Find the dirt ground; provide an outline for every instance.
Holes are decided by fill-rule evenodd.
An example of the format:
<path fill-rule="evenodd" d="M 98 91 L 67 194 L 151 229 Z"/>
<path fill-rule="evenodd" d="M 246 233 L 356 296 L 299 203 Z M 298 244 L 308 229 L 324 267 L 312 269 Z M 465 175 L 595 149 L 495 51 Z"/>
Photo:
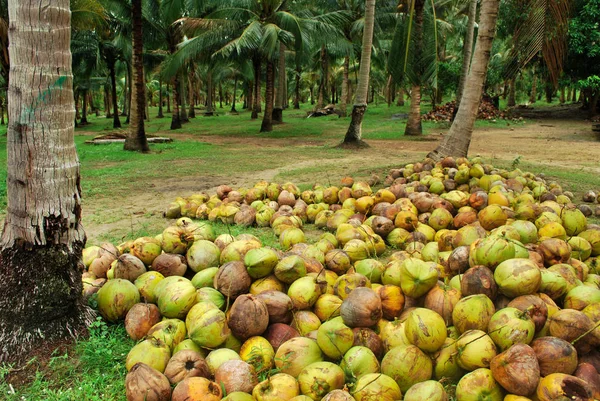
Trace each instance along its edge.
<path fill-rule="evenodd" d="M 151 188 L 143 192 L 132 192 L 118 202 L 120 206 L 108 204 L 106 199 L 86 199 L 84 205 L 84 221 L 89 244 L 97 243 L 108 236 L 126 236 L 128 232 L 134 232 L 136 228 L 143 227 L 158 234 L 168 224 L 162 217 L 163 208 L 178 196 L 186 196 L 199 191 L 213 192 L 217 186 L 225 183 L 240 186 L 252 185 L 259 180 L 272 180 L 282 172 L 318 166 L 336 172 L 331 176 L 337 179 L 361 166 L 367 175 L 371 165 L 388 166 L 419 160 L 435 148 L 442 135 L 441 129 L 439 134 L 430 135 L 419 141 L 396 141 L 376 140 L 368 141 L 372 148 L 353 152 L 342 159 L 324 160 L 319 156 L 298 162 L 274 160 L 275 167 L 267 170 L 255 171 L 236 176 L 230 180 L 222 176 L 193 176 L 182 178 L 175 183 L 171 180 L 155 180 Z M 600 174 L 600 141 L 591 130 L 590 121 L 575 121 L 563 119 L 552 119 L 547 115 L 542 115 L 543 119 L 529 118 L 526 124 L 498 122 L 498 127 L 492 126 L 475 130 L 469 155 L 480 155 L 493 164 L 496 160 L 511 161 L 520 156 L 526 162 L 562 167 L 579 168 L 594 174 Z M 255 147 L 320 147 L 324 145 L 322 140 L 295 138 L 264 138 L 254 141 L 247 138 L 220 136 L 195 136 L 183 134 L 172 135 L 176 139 L 192 139 L 204 142 L 248 149 Z M 104 218 L 85 218 L 85 216 L 105 215 L 111 209 L 116 214 L 110 223 Z M 310 175 L 306 175 L 306 182 L 313 182 Z"/>

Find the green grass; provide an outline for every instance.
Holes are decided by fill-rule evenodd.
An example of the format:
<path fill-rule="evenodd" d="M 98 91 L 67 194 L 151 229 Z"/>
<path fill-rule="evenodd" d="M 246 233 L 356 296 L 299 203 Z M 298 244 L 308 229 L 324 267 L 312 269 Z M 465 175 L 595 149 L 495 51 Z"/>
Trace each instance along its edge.
<path fill-rule="evenodd" d="M 18 369 L 23 366 L 6 366 L 0 367 L 0 399 L 8 401 L 86 401 L 125 400 L 124 382 L 126 374 L 125 363 L 125 357 L 134 343 L 127 335 L 123 325 L 108 325 L 99 319 L 89 327 L 89 337 L 78 339 L 73 347 L 64 353 L 53 355 L 43 369 L 37 371 L 31 383 L 27 386 L 20 388 L 11 387 L 3 379 L 14 369 Z M 35 358 L 22 363 L 35 366 L 40 362 Z"/>

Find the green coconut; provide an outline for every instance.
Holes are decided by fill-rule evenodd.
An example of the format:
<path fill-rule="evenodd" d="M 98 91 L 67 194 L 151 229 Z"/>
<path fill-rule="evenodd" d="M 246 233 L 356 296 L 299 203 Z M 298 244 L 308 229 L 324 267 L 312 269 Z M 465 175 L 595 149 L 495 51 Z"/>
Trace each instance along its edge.
<path fill-rule="evenodd" d="M 566 279 L 558 272 L 550 270 L 545 269 L 540 271 L 541 275 L 541 279 L 539 291 L 549 296 L 551 299 L 555 300 L 561 297 L 567 293 L 568 284 Z"/>
<path fill-rule="evenodd" d="M 162 373 L 163 373 L 171 356 L 171 350 L 169 346 L 159 339 L 153 338 L 144 340 L 134 346 L 129 352 L 126 358 L 126 370 L 131 370 L 136 363 L 144 363 Z"/>
<path fill-rule="evenodd" d="M 220 248 L 212 242 L 205 240 L 198 240 L 200 241 L 195 241 L 187 251 L 186 257 L 189 268 L 196 272 L 207 269 L 207 268 L 219 266 L 220 260 Z"/>
<path fill-rule="evenodd" d="M 107 281 L 97 293 L 97 301 L 98 309 L 103 318 L 110 322 L 115 322 L 121 319 L 124 319 L 127 313 L 132 306 L 140 302 L 140 294 L 136 286 L 131 281 L 120 279 L 115 279 Z"/>
<path fill-rule="evenodd" d="M 219 309 L 223 309 L 226 305 L 227 301 L 224 295 L 217 290 L 213 288 L 209 287 L 204 287 L 197 290 L 197 302 L 211 302 L 216 305 Z"/>
<path fill-rule="evenodd" d="M 448 396 L 442 384 L 434 380 L 428 380 L 423 382 L 415 384 L 408 389 L 404 396 L 404 401 L 448 401 Z"/>
<path fill-rule="evenodd" d="M 219 267 L 212 267 L 205 269 L 198 272 L 194 275 L 191 281 L 195 288 L 200 288 L 209 287 L 214 288 L 214 278 L 219 270 Z"/>
<path fill-rule="evenodd" d="M 363 346 L 352 346 L 345 354 L 340 364 L 341 369 L 344 371 L 347 382 L 352 382 L 367 374 L 380 372 L 380 364 L 377 358 L 371 349 Z"/>
<path fill-rule="evenodd" d="M 512 307 L 506 307 L 496 312 L 490 320 L 488 328 L 489 335 L 501 351 L 505 351 L 513 345 L 518 343 L 525 344 L 529 344 L 533 339 L 535 332 L 535 324 L 527 313 Z"/>
<path fill-rule="evenodd" d="M 491 370 L 483 367 L 465 375 L 458 383 L 456 389 L 456 394 L 457 400 L 466 401 L 479 401 L 483 400 L 490 401 L 503 401 L 504 397 L 502 389 L 498 383 L 494 379 Z"/>
<path fill-rule="evenodd" d="M 315 362 L 323 361 L 323 356 L 322 352 L 316 341 L 305 337 L 294 337 L 280 345 L 275 355 L 275 365 L 282 373 L 286 373 L 296 378 L 304 368 Z"/>
<path fill-rule="evenodd" d="M 568 236 L 575 236 L 582 232 L 586 229 L 587 224 L 587 220 L 584 214 L 578 209 L 573 207 L 574 208 L 565 208 L 561 211 L 560 215 L 562 222 L 562 224 Z"/>
<path fill-rule="evenodd" d="M 265 277 L 271 274 L 279 261 L 279 258 L 274 249 L 263 247 L 261 248 L 253 249 L 247 252 L 244 259 L 244 263 L 250 276 L 254 279 Z"/>
<path fill-rule="evenodd" d="M 322 294 L 322 290 L 321 286 L 314 277 L 306 276 L 307 277 L 302 277 L 294 281 L 289 287 L 287 294 L 290 298 L 295 309 L 300 310 L 311 308 Z"/>
<path fill-rule="evenodd" d="M 402 399 L 402 393 L 398 385 L 394 379 L 384 374 L 376 373 L 371 373 L 363 376 L 356 381 L 352 395 L 356 401 L 396 401 Z"/>
<path fill-rule="evenodd" d="M 230 334 L 225 313 L 218 309 L 214 304 L 206 302 L 202 302 L 193 306 L 190 310 L 186 319 L 186 326 L 189 337 L 199 346 L 207 348 L 214 348 L 219 346 L 226 341 Z"/>
<path fill-rule="evenodd" d="M 456 342 L 456 347 L 458 355 L 458 363 L 461 368 L 470 371 L 480 368 L 486 368 L 490 366 L 491 360 L 497 355 L 496 345 L 488 334 L 481 330 L 469 330 L 462 334 Z"/>
<path fill-rule="evenodd" d="M 447 335 L 446 326 L 443 318 L 437 313 L 431 310 L 424 308 L 417 308 L 409 313 L 405 326 L 405 333 L 408 340 L 425 352 L 434 352 L 440 349 L 446 340 Z"/>
<path fill-rule="evenodd" d="M 130 253 L 140 259 L 146 266 L 150 266 L 155 258 L 159 256 L 162 252 L 161 243 L 154 238 L 150 237 L 141 237 L 134 241 L 131 247 Z"/>
<path fill-rule="evenodd" d="M 460 333 L 463 333 L 469 330 L 487 330 L 490 319 L 495 312 L 495 308 L 493 303 L 486 295 L 480 294 L 476 294 L 460 299 L 454 307 L 452 314 L 453 323 Z"/>
<path fill-rule="evenodd" d="M 205 359 L 210 371 L 213 376 L 218 368 L 224 363 L 231 360 L 242 360 L 238 353 L 233 350 L 226 348 L 219 348 L 221 349 L 211 350 Z"/>
<path fill-rule="evenodd" d="M 147 338 L 155 338 L 160 340 L 172 349 L 186 338 L 186 327 L 184 322 L 178 319 L 166 319 L 151 327 L 147 334 Z"/>
<path fill-rule="evenodd" d="M 304 368 L 299 374 L 298 379 L 301 393 L 308 396 L 314 400 L 318 400 L 322 398 L 331 391 L 343 388 L 345 383 L 344 372 L 339 366 L 330 362 L 315 362 Z"/>
<path fill-rule="evenodd" d="M 541 275 L 539 267 L 531 259 L 510 259 L 499 264 L 494 272 L 494 279 L 498 285 L 499 291 L 510 298 L 514 298 L 523 295 L 533 294 L 539 290 L 541 282 Z"/>
<path fill-rule="evenodd" d="M 341 317 L 336 317 L 322 324 L 317 331 L 317 344 L 325 355 L 332 359 L 339 359 L 353 346 L 354 340 L 354 334 L 351 328 L 345 325 Z"/>
<path fill-rule="evenodd" d="M 274 273 L 278 280 L 282 281 L 283 283 L 290 284 L 302 277 L 306 276 L 307 272 L 306 267 L 306 263 L 302 257 L 295 255 L 291 255 L 281 259 L 277 264 L 274 269 Z"/>
<path fill-rule="evenodd" d="M 492 270 L 502 262 L 515 257 L 515 247 L 513 243 L 499 236 L 492 236 L 478 240 L 471 244 L 469 262 L 470 266 L 483 265 Z"/>
<path fill-rule="evenodd" d="M 162 291 L 158 296 L 158 300 L 157 304 L 162 315 L 168 318 L 184 319 L 188 312 L 197 301 L 196 289 L 190 280 L 184 279 L 184 280 L 171 283 L 164 287 Z"/>
<path fill-rule="evenodd" d="M 285 250 L 289 249 L 296 244 L 303 243 L 305 242 L 305 237 L 304 232 L 299 228 L 293 227 L 285 230 L 280 234 L 279 240 L 281 247 Z"/>
<path fill-rule="evenodd" d="M 400 286 L 404 294 L 413 298 L 418 298 L 425 294 L 436 285 L 438 278 L 438 271 L 430 263 L 414 258 L 409 258 L 402 262 L 400 270 Z M 383 284 L 394 284 L 389 282 Z"/>
<path fill-rule="evenodd" d="M 401 390 L 405 392 L 414 384 L 431 379 L 433 366 L 430 358 L 422 351 L 417 347 L 413 345 L 406 345 L 393 348 L 383 358 L 381 364 L 381 372 L 395 380 Z M 368 376 L 366 374 L 363 378 Z"/>
<path fill-rule="evenodd" d="M 142 299 L 150 303 L 156 303 L 157 299 L 155 293 L 155 289 L 157 285 L 164 277 L 161 273 L 154 271 L 149 271 L 144 273 L 137 278 L 134 283 L 138 290 Z"/>

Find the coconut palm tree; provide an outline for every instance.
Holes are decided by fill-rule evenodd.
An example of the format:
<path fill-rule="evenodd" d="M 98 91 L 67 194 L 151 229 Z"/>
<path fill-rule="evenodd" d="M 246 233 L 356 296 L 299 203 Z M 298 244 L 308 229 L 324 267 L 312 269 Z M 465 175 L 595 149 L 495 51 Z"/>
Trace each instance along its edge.
<path fill-rule="evenodd" d="M 146 100 L 145 91 L 146 86 L 144 73 L 143 54 L 142 17 L 142 0 L 132 0 L 132 4 L 131 13 L 133 25 L 132 35 L 133 45 L 133 58 L 132 62 L 133 72 L 132 76 L 133 84 L 130 112 L 131 116 L 129 130 L 124 146 L 124 150 L 148 152 L 149 148 L 145 132 L 144 120 Z"/>
<path fill-rule="evenodd" d="M 427 155 L 436 161 L 447 156 L 466 156 L 470 145 L 472 133 L 477 114 L 487 72 L 493 40 L 495 35 L 500 0 L 482 0 L 478 35 L 471 68 L 466 83 L 465 90 L 460 107 L 449 131 L 436 149 Z"/>
<path fill-rule="evenodd" d="M 367 108 L 367 100 L 369 84 L 369 79 L 371 63 L 371 56 L 373 44 L 373 35 L 375 19 L 375 0 L 366 0 L 361 59 L 358 85 L 356 93 L 356 100 L 353 109 L 351 122 L 342 144 L 344 146 L 364 147 L 368 146 L 362 139 L 362 121 Z"/>
<path fill-rule="evenodd" d="M 79 265 L 86 239 L 81 220 L 81 200 L 80 167 L 73 136 L 74 120 L 70 43 L 70 13 L 68 0 L 54 0 L 50 8 L 41 3 L 10 0 L 8 6 L 11 30 L 9 30 L 11 70 L 9 113 L 10 121 L 7 133 L 7 197 L 8 205 L 1 239 L 0 280 L 0 338 L 0 361 L 19 361 L 23 354 L 41 343 L 76 335 L 92 320 L 82 300 L 82 286 Z"/>
<path fill-rule="evenodd" d="M 469 0 L 468 21 L 463 48 L 463 59 L 460 78 L 457 91 L 456 102 L 456 106 L 455 110 L 457 110 L 460 105 L 461 99 L 471 63 L 473 45 L 475 28 L 475 21 L 476 17 L 478 0 Z"/>

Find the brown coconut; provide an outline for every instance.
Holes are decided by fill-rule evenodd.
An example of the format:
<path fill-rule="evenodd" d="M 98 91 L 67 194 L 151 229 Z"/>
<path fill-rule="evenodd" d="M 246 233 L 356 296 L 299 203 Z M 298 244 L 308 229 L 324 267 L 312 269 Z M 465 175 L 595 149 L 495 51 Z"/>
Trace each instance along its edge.
<path fill-rule="evenodd" d="M 495 300 L 498 292 L 498 287 L 494 279 L 494 273 L 488 268 L 486 266 L 478 265 L 467 270 L 463 275 L 461 279 L 461 292 L 464 297 L 477 294 L 483 294 L 492 300 Z"/>
<path fill-rule="evenodd" d="M 547 376 L 540 380 L 536 393 L 537 400 L 542 401 L 560 401 L 564 400 L 583 401 L 593 401 L 591 387 L 584 381 L 574 376 L 558 373 Z"/>
<path fill-rule="evenodd" d="M 257 374 L 253 366 L 241 360 L 229 360 L 220 365 L 215 372 L 215 382 L 224 388 L 227 394 L 238 391 L 240 392 L 251 393 L 253 389 L 258 383 Z"/>
<path fill-rule="evenodd" d="M 301 337 L 297 330 L 286 324 L 282 323 L 276 323 L 268 326 L 268 327 L 263 336 L 271 345 L 276 352 L 279 346 L 287 341 L 292 338 L 297 337 Z"/>
<path fill-rule="evenodd" d="M 578 358 L 576 348 L 568 342 L 559 338 L 547 336 L 549 337 L 541 337 L 536 339 L 531 343 L 531 347 L 534 351 L 538 360 L 541 376 L 546 376 L 553 373 L 560 373 L 571 374 L 576 370 L 578 363 Z"/>
<path fill-rule="evenodd" d="M 578 351 L 583 352 L 588 352 L 598 345 L 597 340 L 593 335 L 593 322 L 583 312 L 571 309 L 564 309 L 557 312 L 549 318 L 549 329 L 550 335 L 563 339 L 574 344 Z"/>
<path fill-rule="evenodd" d="M 436 312 L 443 318 L 446 325 L 449 326 L 453 325 L 452 313 L 455 306 L 461 298 L 461 292 L 454 288 L 448 286 L 444 284 L 439 283 L 435 286 L 425 295 L 424 302 L 424 307 Z"/>
<path fill-rule="evenodd" d="M 115 279 L 123 279 L 128 280 L 132 282 L 136 280 L 140 275 L 146 272 L 146 268 L 143 262 L 138 258 L 130 254 L 123 254 L 116 259 L 111 265 Z"/>
<path fill-rule="evenodd" d="M 203 377 L 189 377 L 178 384 L 173 392 L 171 401 L 218 401 L 222 399 L 222 390 L 218 384 Z"/>
<path fill-rule="evenodd" d="M 136 363 L 128 373 L 125 380 L 126 394 L 127 401 L 169 401 L 171 398 L 171 386 L 168 379 L 161 373 L 155 369 L 143 363 Z"/>
<path fill-rule="evenodd" d="M 237 261 L 232 261 L 221 266 L 215 276 L 214 281 L 214 287 L 224 295 L 231 298 L 235 298 L 240 295 L 248 293 L 249 290 L 252 283 L 252 279 L 249 275 L 243 262 Z"/>
<path fill-rule="evenodd" d="M 375 291 L 367 287 L 358 287 L 351 291 L 347 298 L 343 302 L 340 308 L 340 314 L 345 324 L 351 327 L 370 327 L 376 325 L 382 317 L 382 307 L 380 298 Z"/>
<path fill-rule="evenodd" d="M 534 393 L 540 378 L 540 370 L 537 358 L 535 352 L 530 346 L 523 344 L 515 344 L 505 351 L 491 359 L 490 367 L 493 376 L 496 381 L 511 394 L 526 396 Z"/>
<path fill-rule="evenodd" d="M 155 304 L 143 303 L 137 303 L 128 311 L 125 320 L 125 327 L 128 334 L 135 341 L 139 340 L 145 337 L 152 326 L 158 323 L 161 319 L 161 315 L 159 309 Z"/>
<path fill-rule="evenodd" d="M 229 312 L 228 325 L 235 337 L 242 341 L 244 341 L 253 336 L 259 336 L 267 329 L 269 322 L 269 313 L 266 305 L 262 300 L 255 296 L 249 294 L 245 294 L 238 297 L 233 304 Z"/>
<path fill-rule="evenodd" d="M 156 271 L 160 273 L 165 277 L 172 276 L 184 276 L 187 269 L 186 259 L 184 255 L 176 254 L 163 253 L 153 260 L 150 270 Z"/>
<path fill-rule="evenodd" d="M 586 363 L 581 363 L 573 375 L 581 379 L 590 385 L 593 395 L 594 399 L 600 399 L 600 375 L 594 366 L 590 364 Z"/>
<path fill-rule="evenodd" d="M 361 327 L 359 328 L 354 328 L 353 331 L 354 337 L 354 341 L 353 346 L 363 346 L 370 349 L 378 359 L 382 358 L 384 349 L 383 342 L 377 333 L 370 329 Z"/>
<path fill-rule="evenodd" d="M 88 271 L 98 278 L 106 278 L 106 272 L 110 269 L 112 262 L 117 258 L 112 254 L 107 252 L 101 256 L 93 260 L 88 269 Z"/>
<path fill-rule="evenodd" d="M 537 332 L 543 329 L 547 320 L 548 314 L 548 308 L 546 303 L 539 296 L 533 295 L 523 295 L 525 296 L 520 296 L 512 300 L 508 305 L 509 307 L 513 307 L 525 312 L 526 312 L 533 321 Z"/>
<path fill-rule="evenodd" d="M 190 377 L 201 377 L 210 378 L 210 370 L 204 358 L 199 352 L 193 350 L 185 349 L 174 354 L 169 361 L 164 372 L 170 383 L 174 385 Z"/>
<path fill-rule="evenodd" d="M 283 323 L 288 324 L 293 320 L 292 312 L 293 306 L 291 298 L 286 294 L 280 291 L 266 291 L 257 295 L 257 298 L 263 301 L 267 307 L 269 318 L 269 323 Z"/>

